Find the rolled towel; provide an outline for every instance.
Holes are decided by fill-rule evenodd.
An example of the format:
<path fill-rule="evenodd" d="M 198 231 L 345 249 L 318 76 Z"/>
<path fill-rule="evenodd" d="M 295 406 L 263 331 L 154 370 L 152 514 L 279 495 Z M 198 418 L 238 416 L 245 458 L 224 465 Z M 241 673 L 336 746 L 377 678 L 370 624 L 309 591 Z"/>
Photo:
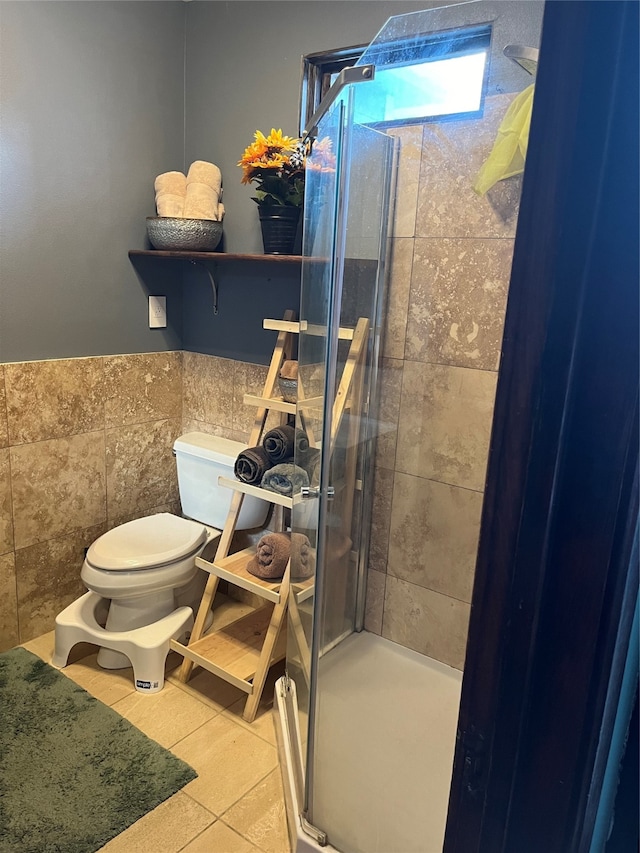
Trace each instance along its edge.
<path fill-rule="evenodd" d="M 221 195 L 222 178 L 220 169 L 213 163 L 197 160 L 191 164 L 186 177 L 186 188 L 185 211 L 184 216 L 188 218 L 218 220 L 218 212 Z"/>
<path fill-rule="evenodd" d="M 204 183 L 188 182 L 186 189 L 186 195 L 184 203 L 184 214 L 185 218 L 196 219 L 217 220 L 219 203 L 217 191 Z"/>
<path fill-rule="evenodd" d="M 302 430 L 296 430 L 293 426 L 287 425 L 274 428 L 265 434 L 263 441 L 263 445 L 270 458 L 275 465 L 290 459 L 294 456 L 294 453 L 306 452 L 309 447 L 309 443 L 306 433 Z"/>
<path fill-rule="evenodd" d="M 223 204 L 219 202 L 218 206 L 216 219 L 218 220 L 216 221 L 222 221 L 224 217 L 225 213 L 225 208 Z"/>
<path fill-rule="evenodd" d="M 261 487 L 284 496 L 291 497 L 296 493 L 298 493 L 303 486 L 309 486 L 309 477 L 304 469 L 290 462 L 278 464 L 267 470 L 263 476 L 261 483 Z"/>
<path fill-rule="evenodd" d="M 221 195 L 222 177 L 220 169 L 215 164 L 205 161 L 196 160 L 192 163 L 188 171 L 186 178 L 187 185 L 191 183 L 205 184 L 212 188 L 216 193 L 219 198 Z"/>
<path fill-rule="evenodd" d="M 308 447 L 307 451 L 300 452 L 296 455 L 295 460 L 296 464 L 303 468 L 307 473 L 311 485 L 318 485 L 320 472 L 320 449 Z"/>
<path fill-rule="evenodd" d="M 256 555 L 250 559 L 246 567 L 248 572 L 258 577 L 268 580 L 276 580 L 283 577 L 291 552 L 292 543 L 288 533 L 269 533 L 262 537 L 257 544 Z"/>
<path fill-rule="evenodd" d="M 234 464 L 234 473 L 237 478 L 245 483 L 253 485 L 260 485 L 265 472 L 273 465 L 262 445 L 255 447 L 247 448 L 239 454 Z"/>
<path fill-rule="evenodd" d="M 294 360 L 285 360 L 282 364 L 279 374 L 280 377 L 284 379 L 297 380 L 298 376 L 298 362 Z"/>
<path fill-rule="evenodd" d="M 171 171 L 161 174 L 156 177 L 154 184 L 154 188 L 156 192 L 166 192 L 171 194 L 182 195 L 186 194 L 186 177 L 182 172 L 176 171 Z"/>
<path fill-rule="evenodd" d="M 299 533 L 291 532 L 291 574 L 293 579 L 303 580 L 313 575 L 315 570 L 315 554 L 306 535 Z"/>
<path fill-rule="evenodd" d="M 154 183 L 156 208 L 158 216 L 171 217 L 182 217 L 183 215 L 186 193 L 186 177 L 182 172 L 172 171 L 157 176 Z"/>

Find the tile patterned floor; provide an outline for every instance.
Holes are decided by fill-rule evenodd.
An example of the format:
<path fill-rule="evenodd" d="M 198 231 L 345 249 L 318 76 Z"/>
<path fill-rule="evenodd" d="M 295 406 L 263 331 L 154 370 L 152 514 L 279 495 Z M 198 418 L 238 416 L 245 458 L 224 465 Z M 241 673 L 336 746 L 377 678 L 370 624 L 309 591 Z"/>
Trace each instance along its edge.
<path fill-rule="evenodd" d="M 256 720 L 250 725 L 243 721 L 244 693 L 206 671 L 198 671 L 188 684 L 181 684 L 175 671 L 183 658 L 173 653 L 168 656 L 165 688 L 158 694 L 143 696 L 134 690 L 131 670 L 105 672 L 97 664 L 95 647 L 85 645 L 74 648 L 72 661 L 62 672 L 131 722 L 142 731 L 194 767 L 199 777 L 101 848 L 101 853 L 270 853 L 289 853 L 285 810 L 272 714 L 273 686 L 282 669 L 272 668 Z M 23 645 L 30 651 L 49 662 L 53 651 L 54 636 L 51 632 Z"/>

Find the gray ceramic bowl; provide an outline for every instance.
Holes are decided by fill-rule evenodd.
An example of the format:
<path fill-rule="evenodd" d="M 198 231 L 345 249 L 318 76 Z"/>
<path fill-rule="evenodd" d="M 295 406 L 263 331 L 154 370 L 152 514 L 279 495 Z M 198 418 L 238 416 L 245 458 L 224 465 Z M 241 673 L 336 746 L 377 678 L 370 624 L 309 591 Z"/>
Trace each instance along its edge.
<path fill-rule="evenodd" d="M 160 250 L 195 251 L 214 251 L 222 238 L 223 222 L 211 220 L 163 217 L 146 217 L 148 237 L 153 247 Z"/>

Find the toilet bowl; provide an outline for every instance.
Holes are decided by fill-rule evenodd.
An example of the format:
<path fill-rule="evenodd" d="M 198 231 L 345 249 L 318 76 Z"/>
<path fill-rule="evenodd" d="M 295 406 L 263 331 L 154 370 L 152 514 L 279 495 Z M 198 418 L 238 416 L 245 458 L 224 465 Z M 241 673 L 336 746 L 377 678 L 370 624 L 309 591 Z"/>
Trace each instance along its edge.
<path fill-rule="evenodd" d="M 158 692 L 164 682 L 164 662 L 172 639 L 182 637 L 190 627 L 202 596 L 208 575 L 196 566 L 195 560 L 220 533 L 226 519 L 233 492 L 218 484 L 219 476 L 232 477 L 235 459 L 246 446 L 241 443 L 194 432 L 179 437 L 173 445 L 177 461 L 179 491 L 185 518 L 166 513 L 159 513 L 127 522 L 103 534 L 89 548 L 80 573 L 88 592 L 56 617 L 55 646 L 52 664 L 60 669 L 66 666 L 70 650 L 78 641 L 99 644 L 98 664 L 108 670 L 133 666 L 134 672 L 144 668 L 144 677 L 135 676 L 135 688 L 142 692 Z M 270 504 L 252 496 L 245 496 L 237 529 L 260 528 L 266 520 Z"/>

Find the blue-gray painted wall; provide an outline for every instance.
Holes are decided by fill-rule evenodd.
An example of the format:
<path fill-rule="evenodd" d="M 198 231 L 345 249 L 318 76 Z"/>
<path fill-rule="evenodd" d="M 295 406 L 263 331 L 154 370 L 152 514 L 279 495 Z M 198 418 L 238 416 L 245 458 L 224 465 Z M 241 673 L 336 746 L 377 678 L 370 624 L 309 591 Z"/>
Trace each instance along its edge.
<path fill-rule="evenodd" d="M 184 4 L 176 2 L 30 2 L 0 2 L 0 362 L 148 351 L 181 348 L 180 289 L 173 283 L 163 285 L 176 311 L 169 329 L 150 332 L 147 321 L 147 298 L 128 260 L 127 249 L 145 244 L 145 216 L 154 214 L 153 178 L 165 169 L 184 167 Z"/>
<path fill-rule="evenodd" d="M 271 267 L 226 269 L 219 277 L 220 313 L 213 317 L 210 286 L 204 270 L 184 263 L 131 265 L 127 253 L 130 248 L 147 248 L 144 217 L 155 214 L 153 182 L 157 173 L 185 169 L 196 159 L 212 160 L 222 168 L 226 211 L 222 248 L 229 253 L 261 253 L 260 227 L 251 188 L 240 184 L 241 173 L 236 164 L 257 128 L 267 132 L 273 125 L 294 136 L 298 128 L 302 55 L 371 41 L 390 16 L 448 4 L 448 0 L 409 2 L 402 0 L 212 0 L 149 2 L 73 0 L 2 0 L 0 10 L 0 362 L 183 349 L 266 363 L 273 337 L 261 330 L 261 318 L 298 305 L 299 283 L 295 269 L 276 275 Z M 148 330 L 147 295 L 167 295 L 168 329 Z M 518 7 L 523 18 L 540 2 L 498 3 Z M 465 22 L 462 7 L 452 11 L 452 24 Z"/>
<path fill-rule="evenodd" d="M 176 2 L 2 0 L 0 14 L 0 362 L 188 348 L 256 361 L 266 360 L 264 340 L 256 352 L 255 336 L 243 346 L 247 318 L 267 312 L 269 289 L 280 295 L 273 300 L 274 312 L 297 298 L 297 284 L 289 274 L 275 284 L 256 275 L 223 285 L 220 316 L 212 319 L 209 287 L 200 287 L 197 270 L 186 272 L 171 265 L 141 279 L 127 257 L 129 248 L 147 248 L 144 217 L 155 214 L 153 180 L 162 171 L 187 168 L 194 159 L 213 160 L 223 167 L 228 216 L 225 225 L 227 251 L 260 252 L 258 222 L 248 188 L 239 186 L 240 170 L 234 166 L 257 127 L 274 124 L 296 133 L 301 54 L 368 41 L 391 13 L 424 5 L 400 2 Z M 148 330 L 147 294 L 167 294 L 169 321 L 168 330 Z M 241 73 L 236 66 L 243 56 L 248 60 Z"/>

